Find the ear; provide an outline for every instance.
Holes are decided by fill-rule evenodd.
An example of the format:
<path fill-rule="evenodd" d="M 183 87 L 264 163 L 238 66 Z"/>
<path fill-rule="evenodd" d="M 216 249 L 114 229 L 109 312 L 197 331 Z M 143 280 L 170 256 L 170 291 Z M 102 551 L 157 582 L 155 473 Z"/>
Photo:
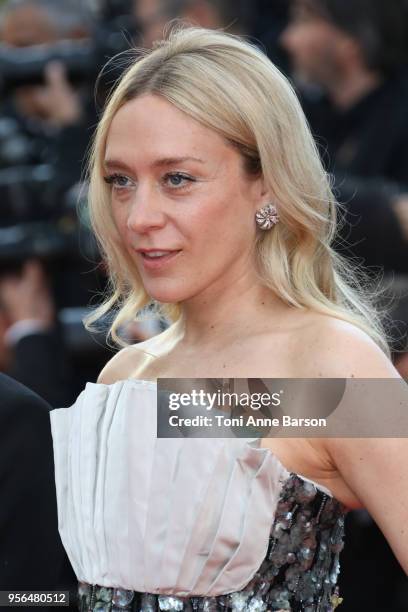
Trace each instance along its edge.
<path fill-rule="evenodd" d="M 274 203 L 276 199 L 270 188 L 267 186 L 263 175 L 262 174 L 254 179 L 253 186 L 253 192 L 254 212 L 256 212 L 268 204 Z"/>

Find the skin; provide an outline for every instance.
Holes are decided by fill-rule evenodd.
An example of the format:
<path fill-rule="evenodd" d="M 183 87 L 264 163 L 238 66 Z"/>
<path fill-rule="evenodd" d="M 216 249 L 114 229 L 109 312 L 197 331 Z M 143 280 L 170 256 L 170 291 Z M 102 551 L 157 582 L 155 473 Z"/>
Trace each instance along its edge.
<path fill-rule="evenodd" d="M 107 177 L 116 176 L 112 191 L 112 211 L 122 246 L 129 252 L 149 294 L 157 300 L 182 303 L 183 319 L 155 338 L 120 351 L 104 368 L 98 380 L 105 385 L 128 378 L 154 379 L 158 377 L 248 377 L 283 378 L 324 377 L 399 378 L 398 373 L 385 355 L 366 334 L 349 323 L 305 309 L 291 308 L 261 284 L 256 274 L 253 245 L 256 231 L 254 212 L 273 199 L 261 177 L 247 176 L 239 152 L 219 136 L 159 97 L 145 95 L 125 104 L 114 117 L 108 135 L 105 156 Z M 403 567 L 408 571 L 408 477 L 407 472 L 408 446 L 406 440 L 348 439 L 267 439 L 261 441 L 286 467 L 329 488 L 335 497 L 351 508 L 366 507 L 382 528 Z M 135 248 L 181 249 L 181 253 L 163 270 L 147 271 Z M 193 157 L 201 160 L 158 165 L 159 159 Z M 181 181 L 178 173 L 194 177 L 195 183 Z"/>

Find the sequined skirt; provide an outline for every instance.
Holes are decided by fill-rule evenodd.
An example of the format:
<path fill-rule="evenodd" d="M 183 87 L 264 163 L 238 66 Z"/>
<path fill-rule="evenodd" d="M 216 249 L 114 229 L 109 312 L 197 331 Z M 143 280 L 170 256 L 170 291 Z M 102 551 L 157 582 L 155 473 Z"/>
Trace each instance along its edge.
<path fill-rule="evenodd" d="M 122 610 L 136 612 L 199 612 L 216 612 L 223 611 L 244 612 L 332 612 L 342 602 L 336 585 L 339 571 L 339 556 L 343 546 L 345 507 L 340 503 L 297 475 L 292 473 L 283 486 L 270 536 L 266 557 L 252 579 L 243 590 L 223 595 L 180 597 L 139 592 L 117 588 L 111 588 L 79 583 L 79 611 L 84 612 L 118 612 Z"/>
<path fill-rule="evenodd" d="M 286 607 L 284 599 L 289 596 L 282 591 L 274 603 L 269 601 L 267 597 L 262 598 L 260 594 L 255 595 L 249 590 L 213 597 L 201 597 L 195 596 L 183 598 L 167 595 L 159 595 L 132 591 L 119 588 L 109 588 L 83 583 L 79 583 L 78 595 L 80 612 L 161 612 L 220 612 L 224 611 L 243 612 L 333 612 L 341 600 L 337 586 L 327 602 L 321 601 L 317 605 L 294 603 Z"/>
<path fill-rule="evenodd" d="M 174 612 L 202 612 L 216 612 L 220 610 L 246 610 L 256 612 L 267 609 L 261 598 L 252 598 L 251 606 L 248 595 L 236 593 L 214 597 L 203 597 L 193 596 L 184 598 L 168 595 L 162 595 L 143 593 L 117 588 L 109 588 L 83 583 L 79 583 L 78 593 L 79 597 L 79 612 L 116 612 L 124 611 L 139 612 L 157 612 L 161 611 Z"/>

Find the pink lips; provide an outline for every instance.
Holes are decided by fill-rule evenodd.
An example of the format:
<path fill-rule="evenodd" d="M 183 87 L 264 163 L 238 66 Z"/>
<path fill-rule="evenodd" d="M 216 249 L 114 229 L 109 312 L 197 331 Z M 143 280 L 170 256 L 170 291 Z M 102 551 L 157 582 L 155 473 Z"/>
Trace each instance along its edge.
<path fill-rule="evenodd" d="M 148 270 L 158 270 L 163 268 L 176 258 L 176 256 L 180 254 L 181 250 L 168 251 L 167 254 L 162 255 L 154 257 L 149 255 L 149 253 L 156 253 L 161 251 L 165 252 L 167 249 L 138 249 L 137 252 L 141 258 L 144 267 Z"/>

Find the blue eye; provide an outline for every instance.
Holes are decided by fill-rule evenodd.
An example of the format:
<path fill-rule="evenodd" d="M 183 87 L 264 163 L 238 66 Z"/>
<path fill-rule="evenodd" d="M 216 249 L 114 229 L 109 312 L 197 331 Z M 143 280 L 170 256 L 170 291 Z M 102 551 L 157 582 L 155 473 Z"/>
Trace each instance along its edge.
<path fill-rule="evenodd" d="M 119 189 L 125 189 L 131 186 L 131 180 L 127 177 L 125 175 L 113 174 L 112 175 L 104 177 L 104 181 L 109 185 L 112 185 L 114 188 Z"/>
<path fill-rule="evenodd" d="M 195 180 L 194 178 L 184 174 L 176 172 L 178 173 L 169 173 L 165 175 L 164 180 L 168 184 L 173 188 L 180 188 L 186 186 L 186 182 L 194 182 Z"/>
<path fill-rule="evenodd" d="M 181 189 L 187 186 L 187 182 L 195 182 L 194 178 L 179 172 L 174 172 L 172 173 L 167 173 L 162 180 L 165 185 L 171 189 Z M 125 175 L 115 174 L 103 177 L 104 181 L 114 189 L 118 191 L 123 191 L 132 187 L 135 183 L 130 178 Z"/>

